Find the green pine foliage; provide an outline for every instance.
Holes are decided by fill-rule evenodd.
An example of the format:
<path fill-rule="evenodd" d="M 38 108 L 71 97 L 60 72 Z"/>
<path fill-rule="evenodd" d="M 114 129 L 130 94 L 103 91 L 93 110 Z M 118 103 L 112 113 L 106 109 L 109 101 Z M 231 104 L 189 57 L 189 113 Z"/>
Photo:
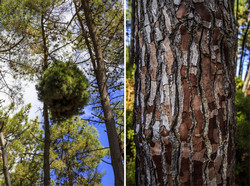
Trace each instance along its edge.
<path fill-rule="evenodd" d="M 0 111 L 0 116 L 4 121 L 4 125 L 1 131 L 4 134 L 7 145 L 8 157 L 9 170 L 13 186 L 28 185 L 34 185 L 38 184 L 41 177 L 40 171 L 42 170 L 42 150 L 43 143 L 41 143 L 42 137 L 43 132 L 39 125 L 40 125 L 36 118 L 35 120 L 31 121 L 27 118 L 31 107 L 31 105 L 29 104 L 20 109 L 17 113 L 10 117 L 9 115 L 13 112 L 14 108 L 11 104 L 11 106 Z M 0 179 L 0 185 L 5 185 L 5 179 Z M 2 163 L 2 158 L 1 156 L 0 167 L 3 167 Z M 3 175 L 2 168 L 0 170 L 0 174 Z"/>
<path fill-rule="evenodd" d="M 63 122 L 54 125 L 51 129 L 51 136 L 52 144 L 51 157 L 52 161 L 51 168 L 54 170 L 56 177 L 55 183 L 62 185 L 69 185 L 69 178 L 71 174 L 73 183 L 77 185 L 100 185 L 101 179 L 104 174 L 99 172 L 96 167 L 97 167 L 103 157 L 107 155 L 108 149 L 104 148 L 100 143 L 98 139 L 98 135 L 97 131 L 93 125 L 88 125 L 86 121 L 83 120 L 79 117 L 73 117 Z"/>
<path fill-rule="evenodd" d="M 77 66 L 77 65 L 71 62 L 64 63 L 57 60 L 50 68 L 48 68 L 45 72 L 38 85 L 35 86 L 38 92 L 38 99 L 43 102 L 47 104 L 52 116 L 52 120 L 59 121 L 64 120 L 80 113 L 84 106 L 88 103 L 89 99 L 89 94 L 87 90 L 88 85 L 88 81 L 83 73 Z"/>

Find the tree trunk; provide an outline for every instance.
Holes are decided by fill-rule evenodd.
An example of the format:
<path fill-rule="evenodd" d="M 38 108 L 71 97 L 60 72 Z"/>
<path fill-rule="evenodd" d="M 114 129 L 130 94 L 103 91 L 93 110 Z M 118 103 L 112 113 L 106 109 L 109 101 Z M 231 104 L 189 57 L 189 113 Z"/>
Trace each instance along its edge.
<path fill-rule="evenodd" d="M 44 164 L 43 168 L 44 174 L 44 185 L 46 186 L 50 186 L 50 161 L 49 163 L 50 157 L 50 151 L 49 153 L 50 147 L 50 128 L 48 116 L 48 109 L 46 104 L 44 103 L 43 115 L 44 117 L 44 128 L 45 132 L 44 147 Z"/>
<path fill-rule="evenodd" d="M 2 153 L 3 167 L 3 171 L 5 179 L 5 182 L 7 186 L 11 186 L 11 180 L 9 172 L 8 163 L 8 155 L 6 143 L 4 137 L 3 132 L 0 132 L 0 141 Z"/>
<path fill-rule="evenodd" d="M 122 156 L 120 148 L 118 135 L 116 130 L 114 117 L 113 115 L 108 92 L 107 81 L 105 66 L 101 47 L 99 43 L 95 25 L 93 21 L 89 7 L 90 6 L 87 1 L 82 1 L 82 6 L 84 13 L 91 40 L 93 44 L 95 56 L 95 60 L 94 58 L 90 46 L 87 46 L 91 56 L 91 60 L 94 68 L 101 100 L 101 103 L 104 114 L 105 119 L 105 123 L 107 131 L 110 148 L 112 166 L 114 171 L 115 179 L 115 185 L 120 186 L 124 185 L 124 173 L 122 160 Z M 86 36 L 86 32 L 82 26 L 83 33 L 85 36 L 85 42 L 89 45 L 88 39 Z M 83 22 L 81 19 L 79 21 Z"/>
<path fill-rule="evenodd" d="M 248 89 L 250 86 L 250 70 L 248 69 L 244 82 L 242 92 L 243 92 L 246 97 L 248 93 Z"/>
<path fill-rule="evenodd" d="M 243 59 L 244 55 L 245 45 L 247 41 L 245 40 L 247 40 L 248 32 L 250 24 L 250 22 L 248 22 L 248 24 L 245 30 L 244 36 L 243 37 L 241 49 L 240 61 L 239 65 L 240 63 L 239 70 L 239 76 L 242 77 L 243 69 L 243 63 L 244 63 Z"/>
<path fill-rule="evenodd" d="M 49 121 L 48 108 L 47 104 L 44 103 L 43 109 L 44 125 L 45 138 L 44 141 L 44 164 L 43 168 L 44 174 L 44 185 L 46 186 L 50 186 L 50 151 L 49 153 L 50 147 L 50 126 Z M 43 60 L 43 71 L 45 71 L 48 67 L 48 55 L 47 40 L 45 32 L 44 21 L 44 15 L 42 12 L 41 21 L 42 36 L 43 44 L 43 55 L 44 59 Z"/>
<path fill-rule="evenodd" d="M 234 185 L 235 147 L 235 138 L 236 122 L 234 108 L 235 82 L 234 83 L 236 46 L 236 31 L 233 14 L 233 4 L 227 3 L 231 1 L 206 1 L 202 0 L 184 1 L 177 0 L 171 1 L 159 1 L 153 0 L 147 1 L 137 0 L 135 6 L 135 37 L 136 41 L 135 52 L 135 96 L 134 119 L 135 140 L 137 152 L 136 159 L 136 185 Z"/>
<path fill-rule="evenodd" d="M 132 13 L 131 18 L 131 30 L 130 39 L 129 54 L 129 65 L 130 67 L 134 65 L 134 60 L 133 62 L 134 56 L 134 30 L 135 24 L 134 26 L 135 18 L 135 0 L 131 0 L 131 8 L 132 10 L 131 15 Z"/>

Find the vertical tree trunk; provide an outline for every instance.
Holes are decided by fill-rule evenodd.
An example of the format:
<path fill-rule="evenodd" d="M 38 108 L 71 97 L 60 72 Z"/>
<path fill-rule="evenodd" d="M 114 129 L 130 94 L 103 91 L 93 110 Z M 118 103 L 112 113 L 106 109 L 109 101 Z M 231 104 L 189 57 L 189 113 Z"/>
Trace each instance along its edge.
<path fill-rule="evenodd" d="M 49 121 L 48 108 L 47 104 L 44 103 L 43 109 L 44 125 L 45 136 L 44 143 L 44 164 L 43 168 L 44 174 L 44 185 L 46 186 L 50 186 L 50 151 L 49 153 L 50 147 L 50 126 Z M 47 69 L 48 65 L 48 54 L 47 41 L 44 26 L 44 15 L 42 12 L 41 21 L 42 36 L 43 44 L 43 58 L 44 56 L 43 63 L 43 71 L 45 71 Z"/>
<path fill-rule="evenodd" d="M 243 69 L 243 63 L 244 63 L 243 59 L 244 55 L 245 45 L 247 41 L 245 40 L 247 40 L 248 32 L 250 24 L 250 22 L 248 22 L 248 24 L 245 30 L 245 31 L 242 42 L 241 51 L 240 60 L 239 65 L 240 63 L 239 70 L 239 76 L 242 77 Z"/>
<path fill-rule="evenodd" d="M 135 139 L 137 152 L 136 159 L 136 177 L 137 185 L 234 185 L 234 157 L 236 120 L 234 110 L 235 82 L 234 84 L 236 45 L 236 32 L 231 1 L 206 1 L 202 0 L 184 1 L 177 0 L 171 1 L 159 1 L 153 0 L 147 1 L 137 0 L 135 6 L 135 31 L 136 35 L 135 58 L 136 67 L 135 74 L 135 97 L 134 120 Z"/>
<path fill-rule="evenodd" d="M 131 15 L 132 13 L 131 18 L 131 31 L 130 40 L 129 55 L 129 66 L 133 66 L 134 64 L 134 60 L 133 62 L 134 56 L 134 51 L 135 53 L 134 46 L 134 32 L 135 28 L 134 30 L 135 24 L 134 26 L 135 18 L 135 0 L 131 0 L 131 8 L 132 10 Z"/>
<path fill-rule="evenodd" d="M 50 154 L 49 149 L 50 151 L 50 127 L 49 122 L 48 109 L 46 104 L 44 103 L 43 113 L 44 119 L 44 128 L 45 132 L 44 147 L 44 164 L 43 168 L 44 174 L 44 185 L 46 186 L 50 186 Z"/>
<path fill-rule="evenodd" d="M 248 89 L 250 86 L 250 70 L 248 69 L 244 82 L 243 86 L 242 91 L 243 92 L 246 97 L 248 93 Z"/>
<path fill-rule="evenodd" d="M 88 47 L 95 72 L 96 77 L 99 91 L 101 99 L 101 103 L 104 114 L 105 119 L 105 123 L 107 131 L 110 148 L 112 166 L 114 171 L 115 179 L 115 185 L 120 186 L 124 185 L 124 173 L 122 160 L 122 156 L 120 148 L 118 135 L 116 130 L 114 117 L 113 115 L 109 97 L 107 83 L 105 65 L 104 61 L 101 47 L 99 43 L 95 25 L 92 18 L 91 13 L 89 6 L 91 5 L 86 1 L 82 1 L 82 6 L 90 36 L 94 48 L 95 58 L 94 58 L 91 47 L 89 46 L 89 42 L 86 36 L 86 32 L 83 26 L 82 27 L 83 34 L 85 38 L 86 43 Z M 80 19 L 78 14 L 79 21 L 82 22 L 81 17 Z"/>
<path fill-rule="evenodd" d="M 6 143 L 4 137 L 3 132 L 0 132 L 0 141 L 2 153 L 3 167 L 3 171 L 5 179 L 5 182 L 7 186 L 11 186 L 11 180 L 9 172 L 8 163 L 8 155 Z"/>

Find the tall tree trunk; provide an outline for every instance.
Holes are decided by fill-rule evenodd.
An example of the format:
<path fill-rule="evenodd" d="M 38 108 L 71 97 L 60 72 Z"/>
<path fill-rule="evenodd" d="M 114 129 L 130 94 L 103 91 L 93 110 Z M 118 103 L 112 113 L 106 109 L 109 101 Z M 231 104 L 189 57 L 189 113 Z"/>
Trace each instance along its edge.
<path fill-rule="evenodd" d="M 120 186 L 124 185 L 124 174 L 122 160 L 122 156 L 119 144 L 119 140 L 115 125 L 115 122 L 110 103 L 110 100 L 108 92 L 105 65 L 103 58 L 102 50 L 98 40 L 98 37 L 96 32 L 96 28 L 92 18 L 90 9 L 88 1 L 82 1 L 82 6 L 90 36 L 94 48 L 95 58 L 94 58 L 91 47 L 86 34 L 86 31 L 83 26 L 82 21 L 78 13 L 78 18 L 82 28 L 83 33 L 91 58 L 92 63 L 95 71 L 95 75 L 97 80 L 98 87 L 101 99 L 101 103 L 104 114 L 105 119 L 105 123 L 107 131 L 110 148 L 112 166 L 114 171 L 115 179 L 115 185 Z"/>
<path fill-rule="evenodd" d="M 233 14 L 233 5 L 228 1 L 206 1 L 202 0 L 184 1 L 177 0 L 171 1 L 161 1 L 151 0 L 147 1 L 137 0 L 135 6 L 135 31 L 136 35 L 135 58 L 136 67 L 135 74 L 135 97 L 134 120 L 135 140 L 137 152 L 136 159 L 136 185 L 234 185 L 235 143 L 235 134 L 236 122 L 234 108 L 235 82 L 234 84 L 236 45 L 236 31 Z"/>
<path fill-rule="evenodd" d="M 43 168 L 44 174 L 44 185 L 46 186 L 50 186 L 50 152 L 49 154 L 50 146 L 50 126 L 49 121 L 48 108 L 47 104 L 44 103 L 43 109 L 44 125 L 45 136 L 44 143 L 44 164 Z M 43 71 L 45 71 L 48 67 L 48 55 L 47 40 L 45 32 L 44 23 L 44 15 L 42 12 L 41 21 L 42 36 L 43 44 L 43 58 L 44 56 L 43 63 Z"/>
<path fill-rule="evenodd" d="M 49 122 L 48 109 L 46 104 L 44 103 L 43 113 L 44 121 L 45 138 L 44 141 L 44 164 L 43 168 L 44 174 L 44 185 L 46 186 L 50 186 L 50 154 L 49 152 L 50 148 L 50 127 Z"/>
<path fill-rule="evenodd" d="M 130 67 L 134 65 L 134 60 L 133 62 L 134 56 L 134 32 L 135 28 L 134 30 L 135 24 L 134 26 L 135 18 L 135 0 L 131 0 L 131 8 L 132 10 L 131 15 L 132 13 L 131 18 L 131 32 L 130 39 L 129 54 L 129 65 Z"/>
<path fill-rule="evenodd" d="M 248 89 L 250 86 L 250 71 L 248 68 L 247 72 L 244 82 L 243 86 L 242 91 L 243 92 L 246 97 L 248 93 Z"/>
<path fill-rule="evenodd" d="M 6 143 L 4 137 L 3 132 L 0 132 L 0 141 L 2 153 L 3 167 L 3 171 L 5 179 L 5 182 L 7 186 L 11 186 L 11 180 L 9 172 L 8 163 L 8 155 Z"/>
<path fill-rule="evenodd" d="M 245 31 L 242 42 L 241 50 L 240 61 L 239 72 L 239 76 L 242 77 L 243 67 L 243 63 L 244 63 L 243 59 L 244 55 L 245 45 L 247 41 L 246 42 L 248 34 L 248 33 L 250 22 L 248 22 L 248 24 L 245 30 Z"/>

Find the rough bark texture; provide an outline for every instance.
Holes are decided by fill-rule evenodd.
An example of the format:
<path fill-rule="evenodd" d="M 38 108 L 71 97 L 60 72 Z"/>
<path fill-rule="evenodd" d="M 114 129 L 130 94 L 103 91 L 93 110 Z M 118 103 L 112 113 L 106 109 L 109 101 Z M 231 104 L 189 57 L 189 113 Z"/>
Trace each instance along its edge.
<path fill-rule="evenodd" d="M 7 149 L 6 142 L 4 138 L 4 136 L 2 132 L 0 132 L 0 141 L 2 154 L 3 166 L 3 171 L 5 179 L 6 186 L 11 186 L 11 180 L 9 172 L 8 163 L 8 154 Z"/>
<path fill-rule="evenodd" d="M 234 185 L 235 132 L 236 126 L 234 108 L 235 82 L 234 84 L 236 44 L 236 32 L 233 14 L 233 5 L 228 1 L 203 0 L 183 1 L 179 0 L 167 1 L 148 0 L 148 1 L 137 0 L 135 6 L 135 61 L 136 65 L 135 76 L 135 93 L 134 120 L 135 140 L 137 149 L 136 162 L 136 177 L 137 185 Z"/>
<path fill-rule="evenodd" d="M 94 23 L 92 17 L 89 7 L 88 1 L 82 1 L 82 6 L 84 13 L 91 40 L 93 44 L 94 50 L 95 58 L 94 58 L 91 47 L 89 46 L 89 42 L 86 36 L 86 31 L 82 25 L 83 37 L 84 35 L 86 43 L 90 53 L 92 63 L 94 68 L 101 100 L 101 103 L 104 114 L 105 119 L 105 123 L 107 131 L 110 148 L 111 159 L 112 165 L 114 171 L 115 179 L 115 185 L 120 186 L 124 185 L 124 173 L 122 160 L 122 156 L 120 148 L 118 135 L 116 130 L 114 117 L 113 115 L 109 97 L 107 83 L 105 65 L 102 52 L 101 46 L 96 32 L 96 28 Z M 78 15 L 79 22 L 81 20 Z"/>

